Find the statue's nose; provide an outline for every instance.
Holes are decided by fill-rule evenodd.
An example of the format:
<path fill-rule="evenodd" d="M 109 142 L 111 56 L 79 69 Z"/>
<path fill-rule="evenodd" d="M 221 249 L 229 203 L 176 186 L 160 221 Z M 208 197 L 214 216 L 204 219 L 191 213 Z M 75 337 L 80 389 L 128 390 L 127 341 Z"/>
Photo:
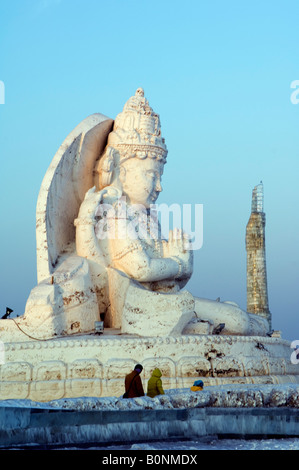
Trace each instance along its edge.
<path fill-rule="evenodd" d="M 157 192 L 161 192 L 162 190 L 162 188 L 160 180 L 157 180 L 156 185 L 156 190 Z"/>

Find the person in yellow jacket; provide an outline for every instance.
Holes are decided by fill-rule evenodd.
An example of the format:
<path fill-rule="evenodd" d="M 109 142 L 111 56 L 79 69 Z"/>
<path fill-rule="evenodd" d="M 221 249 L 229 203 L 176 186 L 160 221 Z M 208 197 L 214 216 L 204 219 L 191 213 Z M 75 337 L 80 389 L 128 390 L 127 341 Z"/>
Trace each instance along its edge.
<path fill-rule="evenodd" d="M 162 374 L 160 370 L 161 369 L 156 368 L 152 373 L 151 377 L 148 382 L 147 389 L 147 396 L 151 397 L 152 398 L 160 394 L 164 394 L 164 392 L 161 379 Z"/>

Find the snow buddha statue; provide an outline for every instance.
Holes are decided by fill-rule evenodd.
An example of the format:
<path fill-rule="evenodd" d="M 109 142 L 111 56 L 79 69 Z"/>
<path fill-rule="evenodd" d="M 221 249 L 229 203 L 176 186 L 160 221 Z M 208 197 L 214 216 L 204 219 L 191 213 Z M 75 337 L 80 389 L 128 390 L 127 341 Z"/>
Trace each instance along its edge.
<path fill-rule="evenodd" d="M 94 114 L 82 122 L 68 137 L 59 149 L 43 181 L 37 205 L 37 256 L 38 284 L 32 291 L 27 302 L 25 314 L 19 318 L 0 321 L 0 336 L 14 340 L 42 339 L 94 332 L 95 322 L 103 319 L 106 330 L 122 334 L 142 336 L 175 336 L 183 334 L 206 334 L 219 333 L 223 335 L 266 335 L 270 326 L 265 319 L 244 311 L 232 302 L 220 302 L 194 297 L 185 287 L 193 272 L 193 255 L 188 236 L 182 230 L 174 229 L 165 238 L 152 208 L 162 190 L 161 181 L 168 152 L 161 131 L 159 115 L 153 111 L 144 95 L 143 89 L 139 88 L 114 121 L 100 114 Z"/>

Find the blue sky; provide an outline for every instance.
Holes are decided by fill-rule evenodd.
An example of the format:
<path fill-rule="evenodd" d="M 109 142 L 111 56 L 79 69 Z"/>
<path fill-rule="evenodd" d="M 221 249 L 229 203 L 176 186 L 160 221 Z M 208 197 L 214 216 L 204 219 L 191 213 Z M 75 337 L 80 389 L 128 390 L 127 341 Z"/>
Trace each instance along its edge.
<path fill-rule="evenodd" d="M 265 192 L 266 236 L 269 302 L 274 328 L 282 331 L 284 338 L 291 340 L 299 339 L 298 317 L 299 309 L 298 242 L 299 106 L 291 103 L 291 83 L 299 78 L 298 46 L 299 42 L 299 1 L 237 1 L 117 0 L 109 2 L 100 0 L 0 0 L 0 79 L 5 85 L 5 104 L 0 106 L 1 179 L 0 192 L 1 221 L 0 310 L 4 313 L 6 305 L 12 307 L 17 315 L 23 313 L 28 295 L 36 283 L 35 238 L 35 207 L 42 179 L 57 149 L 72 129 L 88 115 L 98 112 L 114 118 L 128 98 L 142 85 L 152 108 L 160 114 L 163 133 L 169 150 L 168 159 L 163 178 L 163 192 L 157 202 L 204 205 L 204 245 L 195 254 L 194 275 L 187 287 L 193 294 L 207 298 L 237 301 L 242 308 L 246 308 L 246 266 L 245 231 L 250 212 L 252 188 L 262 180 Z"/>

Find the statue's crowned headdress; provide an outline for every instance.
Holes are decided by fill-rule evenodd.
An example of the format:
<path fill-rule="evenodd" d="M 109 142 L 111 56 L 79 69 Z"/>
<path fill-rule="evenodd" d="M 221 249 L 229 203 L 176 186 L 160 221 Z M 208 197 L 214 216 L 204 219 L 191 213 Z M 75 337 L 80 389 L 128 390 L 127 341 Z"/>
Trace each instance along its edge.
<path fill-rule="evenodd" d="M 142 88 L 138 88 L 135 94 L 125 104 L 122 112 L 118 114 L 115 120 L 113 130 L 109 135 L 108 140 L 108 145 L 120 151 L 121 155 L 121 160 L 125 159 L 136 152 L 154 152 L 161 156 L 159 157 L 165 160 L 167 153 L 167 149 L 164 138 L 162 138 L 161 133 L 160 118 L 149 105 L 148 101 L 144 96 L 144 92 Z"/>
<path fill-rule="evenodd" d="M 130 158 L 136 158 L 143 159 L 148 157 L 157 159 L 166 163 L 167 149 L 164 138 L 161 135 L 161 128 L 159 115 L 155 113 L 144 96 L 144 92 L 142 88 L 138 88 L 135 94 L 125 104 L 122 112 L 118 114 L 114 122 L 113 130 L 109 134 L 105 150 L 98 162 L 95 169 L 99 176 L 99 187 L 102 188 L 110 184 L 113 170 Z"/>

